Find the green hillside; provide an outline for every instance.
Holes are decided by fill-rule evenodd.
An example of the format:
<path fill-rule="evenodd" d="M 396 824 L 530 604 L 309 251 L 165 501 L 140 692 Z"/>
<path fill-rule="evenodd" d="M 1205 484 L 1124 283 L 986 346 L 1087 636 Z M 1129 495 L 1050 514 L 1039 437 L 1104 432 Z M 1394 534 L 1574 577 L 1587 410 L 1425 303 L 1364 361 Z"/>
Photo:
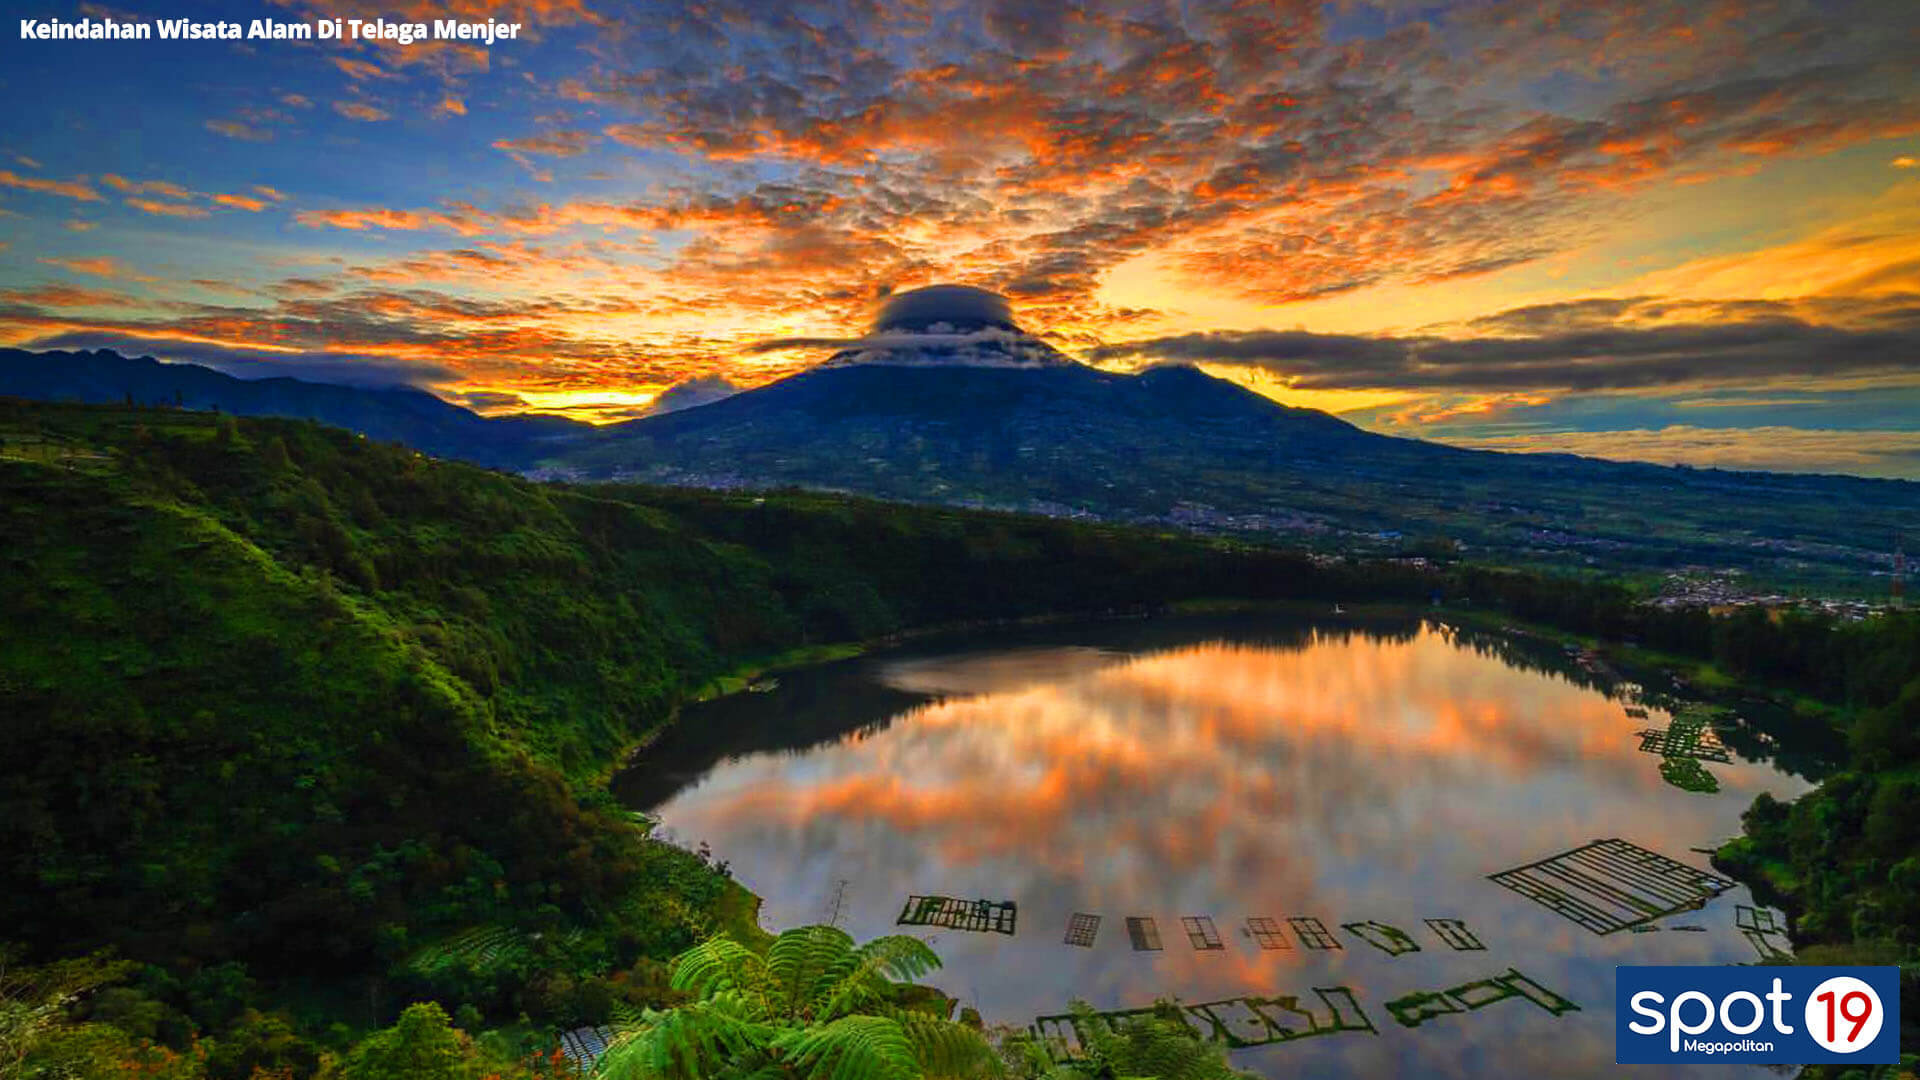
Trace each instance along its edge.
<path fill-rule="evenodd" d="M 57 1029 L 77 1058 L 186 1077 L 306 1076 L 412 1001 L 436 1000 L 493 1042 L 483 1047 L 424 1012 L 403 1019 L 474 1070 L 544 1041 L 548 1028 L 597 1023 L 676 1001 L 663 961 L 719 930 L 755 940 L 754 900 L 704 857 L 654 839 L 604 792 L 603 779 L 634 744 L 730 674 L 827 646 L 934 627 L 1042 616 L 1132 611 L 1203 599 L 1425 603 L 1435 591 L 1519 618 L 1694 658 L 1730 679 L 1767 683 L 1858 709 L 1854 768 L 1793 810 L 1756 806 L 1749 845 L 1730 851 L 1747 877 L 1768 878 L 1802 914 L 1801 941 L 1910 951 L 1910 818 L 1915 618 L 1835 627 L 1819 619 L 1657 612 L 1615 585 L 1543 579 L 1492 568 L 1338 562 L 1193 536 L 793 492 L 733 495 L 650 487 L 544 485 L 306 423 L 152 408 L 0 403 L 0 698 L 7 705 L 0 778 L 0 1009 L 107 985 L 48 1014 L 93 1021 Z M 1865 907 L 1813 882 L 1854 884 Z M 0 1016 L 0 1052 L 19 1044 Z"/>
<path fill-rule="evenodd" d="M 22 941 L 115 946 L 140 959 L 356 972 L 393 959 L 442 930 L 481 924 L 602 926 L 610 912 L 645 909 L 625 945 L 663 951 L 690 942 L 716 887 L 679 853 L 645 842 L 596 784 L 622 750 L 722 672 L 801 646 L 882 636 L 908 627 L 1137 606 L 1211 595 L 1360 594 L 1356 586 L 1293 556 L 1120 530 L 802 495 L 747 498 L 642 489 L 564 489 L 446 462 L 311 424 L 163 410 L 17 404 L 0 408 L 0 549 L 11 583 L 0 603 L 0 676 L 16 719 L 0 754 L 0 850 L 8 861 L 0 918 Z M 1375 588 L 1419 595 L 1407 577 Z"/>

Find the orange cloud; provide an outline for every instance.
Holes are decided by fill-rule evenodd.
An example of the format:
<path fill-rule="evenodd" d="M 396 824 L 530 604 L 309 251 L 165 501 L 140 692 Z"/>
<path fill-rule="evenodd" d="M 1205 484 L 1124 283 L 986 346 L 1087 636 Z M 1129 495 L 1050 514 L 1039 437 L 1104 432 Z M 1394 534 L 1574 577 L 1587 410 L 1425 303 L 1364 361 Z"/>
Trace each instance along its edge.
<path fill-rule="evenodd" d="M 571 157 L 584 153 L 597 139 L 589 133 L 575 130 L 562 130 L 516 139 L 501 139 L 491 143 L 494 148 L 511 152 L 562 157 Z"/>
<path fill-rule="evenodd" d="M 50 307 L 97 307 L 128 303 L 131 298 L 122 293 L 64 285 L 48 285 L 35 288 L 8 290 L 0 293 L 9 302 Z"/>
<path fill-rule="evenodd" d="M 333 105 L 334 110 L 341 115 L 354 120 L 365 122 L 377 122 L 389 119 L 388 113 L 376 107 L 360 102 L 335 101 Z"/>
<path fill-rule="evenodd" d="M 187 218 L 206 218 L 210 213 L 204 208 L 187 204 L 169 203 L 150 199 L 134 197 L 126 199 L 125 204 L 141 211 L 157 215 Z"/>
<path fill-rule="evenodd" d="M 1920 185 L 1910 180 L 1897 183 L 1871 204 L 1852 207 L 1843 220 L 1815 229 L 1804 236 L 1765 247 L 1696 259 L 1640 276 L 1623 287 L 1630 290 L 1699 299 L 1782 299 L 1812 295 L 1851 296 L 1920 291 Z"/>
<path fill-rule="evenodd" d="M 435 211 L 412 211 L 385 209 L 369 209 L 347 210 L 302 210 L 295 215 L 296 223 L 310 227 L 331 227 L 357 231 L 372 229 L 415 231 L 426 229 L 445 229 L 465 235 L 485 234 L 494 227 L 490 216 L 477 213 L 447 213 Z"/>
<path fill-rule="evenodd" d="M 212 201 L 220 205 L 257 212 L 265 209 L 270 204 L 264 199 L 237 194 L 223 193 L 211 195 Z"/>
<path fill-rule="evenodd" d="M 194 197 L 194 193 L 187 189 L 171 182 L 155 180 L 145 181 L 133 181 L 118 175 L 109 173 L 101 175 L 100 182 L 125 194 L 132 195 L 154 194 L 178 200 L 188 200 Z"/>
<path fill-rule="evenodd" d="M 272 139 L 271 132 L 236 121 L 225 121 L 207 120 L 204 125 L 210 131 L 231 138 L 244 141 L 267 141 Z"/>
<path fill-rule="evenodd" d="M 109 256 L 64 258 L 44 257 L 38 261 L 76 273 L 102 277 L 141 281 L 152 280 L 134 272 L 119 260 Z"/>
<path fill-rule="evenodd" d="M 59 196 L 82 201 L 101 201 L 101 195 L 82 180 L 74 181 L 64 181 L 22 176 L 9 170 L 0 169 L 0 186 Z"/>
<path fill-rule="evenodd" d="M 1435 424 L 1464 417 L 1491 416 L 1518 407 L 1541 406 L 1550 404 L 1552 399 L 1545 394 L 1515 392 L 1489 395 L 1454 403 L 1439 405 L 1424 403 L 1402 410 L 1390 417 L 1393 424 Z"/>
<path fill-rule="evenodd" d="M 366 61 L 343 57 L 330 57 L 330 62 L 354 80 L 394 78 L 394 76 L 377 65 Z"/>

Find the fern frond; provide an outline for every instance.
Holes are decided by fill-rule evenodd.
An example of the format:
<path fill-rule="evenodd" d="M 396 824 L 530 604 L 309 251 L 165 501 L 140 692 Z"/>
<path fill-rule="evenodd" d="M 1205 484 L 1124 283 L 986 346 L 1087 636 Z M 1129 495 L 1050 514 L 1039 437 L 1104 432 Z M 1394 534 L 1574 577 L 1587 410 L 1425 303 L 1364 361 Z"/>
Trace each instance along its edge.
<path fill-rule="evenodd" d="M 904 935 L 892 935 L 874 939 L 855 951 L 865 967 L 883 974 L 896 981 L 908 982 L 942 966 L 938 956 L 926 943 L 915 937 Z"/>
<path fill-rule="evenodd" d="M 941 966 L 938 956 L 920 939 L 904 935 L 892 935 L 875 939 L 852 951 L 844 963 L 831 973 L 831 982 L 820 988 L 830 994 L 818 1007 L 818 1015 L 830 1017 L 842 1015 L 885 998 L 891 985 L 889 980 L 907 982 Z"/>
<path fill-rule="evenodd" d="M 814 925 L 787 930 L 778 936 L 768 950 L 767 967 L 773 986 L 774 1005 L 783 1016 L 798 1017 L 811 1012 L 824 992 L 830 989 L 835 975 L 850 966 L 856 951 L 851 937 L 834 926 Z"/>
<path fill-rule="evenodd" d="M 609 1080 L 700 1080 L 764 1057 L 778 1030 L 749 1018 L 749 1008 L 737 993 L 727 992 L 716 997 L 663 1012 L 648 1012 L 638 1027 L 619 1033 L 595 1065 L 594 1076 Z"/>
<path fill-rule="evenodd" d="M 624 1001 L 615 1001 L 609 1006 L 608 1017 L 612 1026 L 622 1030 L 630 1030 L 643 1025 L 650 1010 L 636 1006 Z"/>
<path fill-rule="evenodd" d="M 1100 1016 L 1082 1002 L 1073 1003 L 1074 1020 L 1091 1066 L 1087 1071 L 1121 1077 L 1151 1077 L 1160 1080 L 1235 1080 L 1243 1075 L 1230 1067 L 1223 1044 L 1206 1041 L 1183 1019 L 1177 1007 L 1162 1001 L 1153 1015 L 1128 1017 L 1115 1024 Z"/>
<path fill-rule="evenodd" d="M 671 963 L 670 987 L 706 999 L 727 991 L 734 991 L 765 1000 L 769 982 L 766 962 L 754 951 L 729 937 L 714 937 L 678 955 Z"/>
<path fill-rule="evenodd" d="M 921 1011 L 910 1010 L 893 1010 L 889 1015 L 905 1032 L 919 1062 L 922 1074 L 932 1080 L 972 1080 L 976 1078 L 998 1077 L 1004 1074 L 1003 1062 L 984 1035 L 975 1028 Z"/>
<path fill-rule="evenodd" d="M 918 1080 L 923 1073 L 906 1032 L 893 1020 L 874 1016 L 846 1016 L 824 1025 L 787 1031 L 774 1040 L 773 1047 L 790 1070 L 809 1080 Z"/>

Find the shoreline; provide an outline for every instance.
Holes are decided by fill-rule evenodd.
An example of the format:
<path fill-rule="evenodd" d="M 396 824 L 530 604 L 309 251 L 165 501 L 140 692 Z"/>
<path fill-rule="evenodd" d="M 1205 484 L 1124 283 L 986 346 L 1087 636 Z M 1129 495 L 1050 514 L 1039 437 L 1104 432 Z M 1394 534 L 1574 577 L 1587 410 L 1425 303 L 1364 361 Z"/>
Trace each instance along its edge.
<path fill-rule="evenodd" d="M 1506 615 L 1499 610 L 1476 607 L 1429 607 L 1400 604 L 1355 604 L 1331 613 L 1324 602 L 1216 599 L 1185 600 L 1150 610 L 1064 613 L 924 626 L 864 640 L 802 646 L 745 662 L 707 680 L 696 693 L 676 703 L 666 718 L 621 752 L 597 783 L 600 791 L 610 793 L 610 780 L 681 720 L 683 708 L 751 691 L 756 682 L 777 674 L 839 663 L 913 643 L 992 630 L 1218 616 L 1298 616 L 1326 620 L 1403 619 L 1450 624 L 1481 633 L 1540 640 L 1579 650 L 1603 663 L 1600 674 L 1609 684 L 1640 683 L 1652 676 L 1663 676 L 1675 685 L 1671 695 L 1700 703 L 1725 706 L 1757 697 L 1773 705 L 1798 712 L 1809 707 L 1822 716 L 1833 712 L 1830 706 L 1771 688 L 1738 683 L 1719 672 L 1709 663 L 1665 654 L 1628 641 L 1604 639 Z M 1732 833 L 1712 849 L 1691 849 L 1706 857 L 1710 866 L 1746 887 L 1755 901 L 1783 911 L 1791 934 L 1798 913 L 1767 875 L 1749 876 L 1725 864 L 1724 854 L 1747 836 L 1736 820 Z M 758 922 L 762 898 L 734 880 L 744 909 L 722 914 L 719 921 L 731 928 L 769 940 L 773 933 Z"/>

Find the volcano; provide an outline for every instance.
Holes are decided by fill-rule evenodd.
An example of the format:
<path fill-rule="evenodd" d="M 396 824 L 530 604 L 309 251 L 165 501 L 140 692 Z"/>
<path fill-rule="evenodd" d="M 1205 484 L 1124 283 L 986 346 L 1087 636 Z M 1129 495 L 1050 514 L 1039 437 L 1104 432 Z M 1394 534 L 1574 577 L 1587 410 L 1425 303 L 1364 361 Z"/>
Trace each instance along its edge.
<path fill-rule="evenodd" d="M 1238 472 L 1296 468 L 1374 453 L 1417 454 L 1421 445 L 1370 434 L 1319 411 L 1290 408 L 1191 367 L 1158 367 L 1137 375 L 1108 372 L 1079 363 L 1016 324 L 1007 299 L 978 288 L 942 284 L 901 294 L 884 304 L 866 336 L 842 342 L 829 360 L 801 374 L 703 406 L 608 428 L 600 445 L 569 455 L 568 464 L 584 476 L 715 486 L 822 487 L 903 499 L 1150 519 L 1180 501 L 1191 479 L 1175 477 L 1197 458 Z"/>
<path fill-rule="evenodd" d="M 838 342 L 830 360 L 804 373 L 715 402 L 606 428 L 543 462 L 540 474 L 573 479 L 620 480 L 722 488 L 813 488 L 881 497 L 1305 541 L 1343 552 L 1495 549 L 1505 559 L 1562 566 L 1785 565 L 1862 572 L 1880 553 L 1854 544 L 1920 509 L 1920 483 L 1698 470 L 1557 455 L 1477 451 L 1369 432 L 1320 411 L 1289 407 L 1190 366 L 1164 366 L 1126 375 L 1079 364 L 1019 325 L 1003 296 L 959 286 L 934 286 L 893 297 L 861 338 Z"/>
<path fill-rule="evenodd" d="M 1156 367 L 1131 375 L 1080 364 L 1019 324 L 1006 298 L 965 286 L 936 286 L 891 297 L 862 336 L 811 343 L 833 350 L 819 367 L 724 399 L 601 428 L 538 415 L 485 419 L 418 389 L 334 386 L 283 378 L 243 380 L 200 366 L 112 354 L 0 351 L 0 395 L 107 403 L 135 402 L 313 419 L 440 454 L 551 479 L 629 481 L 733 489 L 811 488 L 907 501 L 1065 516 L 1309 545 L 1330 553 L 1416 556 L 1438 551 L 1546 567 L 1663 570 L 1686 566 L 1742 569 L 1800 583 L 1832 582 L 1854 588 L 1891 569 L 1892 538 L 1920 515 L 1920 484 L 1904 481 L 1673 468 L 1557 455 L 1475 451 L 1373 433 L 1316 410 L 1292 408 L 1191 367 Z"/>

